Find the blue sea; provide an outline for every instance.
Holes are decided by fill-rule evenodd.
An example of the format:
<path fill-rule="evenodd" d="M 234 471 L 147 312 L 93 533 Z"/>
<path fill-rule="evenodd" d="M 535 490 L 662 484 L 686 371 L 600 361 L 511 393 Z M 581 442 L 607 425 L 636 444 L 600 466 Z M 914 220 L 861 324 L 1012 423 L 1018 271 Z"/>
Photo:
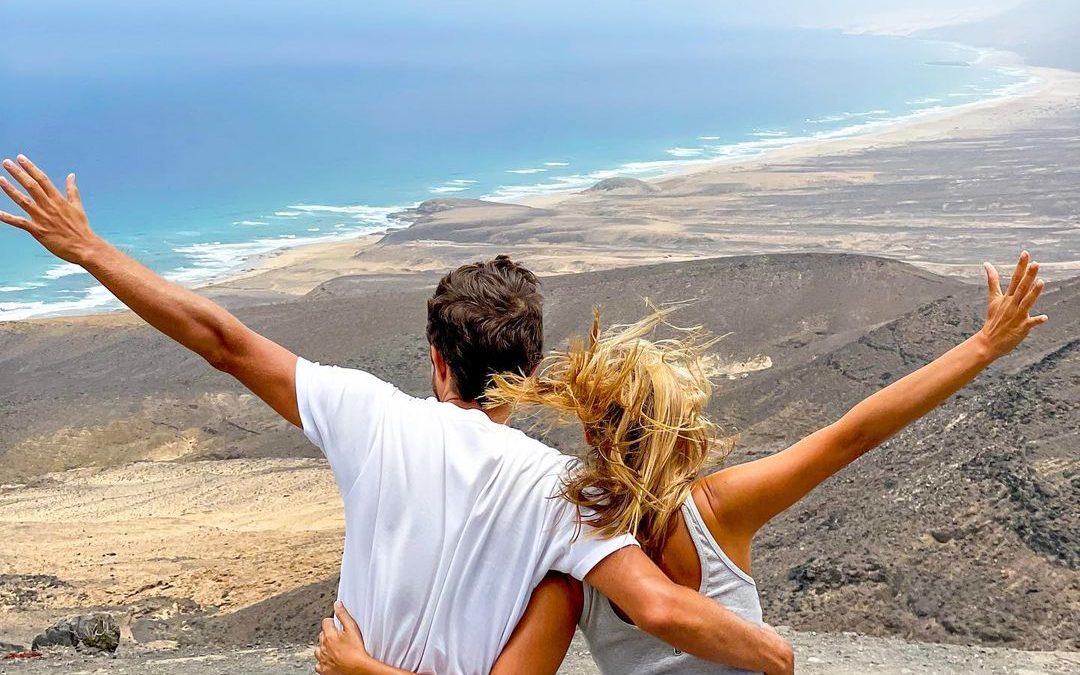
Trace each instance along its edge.
<path fill-rule="evenodd" d="M 588 11 L 565 2 L 527 12 L 457 3 L 246 2 L 140 3 L 116 0 L 36 2 L 8 0 L 0 10 L 6 45 L 0 60 L 0 154 L 27 153 L 56 178 L 75 170 L 95 230 L 171 279 L 194 285 L 236 270 L 256 256 L 278 248 L 386 229 L 390 213 L 428 198 L 457 197 L 515 200 L 556 191 L 578 190 L 610 175 L 655 176 L 698 162 L 745 157 L 810 139 L 858 132 L 899 119 L 1013 93 L 1028 80 L 1024 71 L 993 66 L 978 50 L 950 44 L 819 30 L 727 24 L 702 5 L 681 13 L 677 3 L 596 3 Z M 112 308 L 113 299 L 80 269 L 53 259 L 20 230 L 0 229 L 0 320 Z"/>

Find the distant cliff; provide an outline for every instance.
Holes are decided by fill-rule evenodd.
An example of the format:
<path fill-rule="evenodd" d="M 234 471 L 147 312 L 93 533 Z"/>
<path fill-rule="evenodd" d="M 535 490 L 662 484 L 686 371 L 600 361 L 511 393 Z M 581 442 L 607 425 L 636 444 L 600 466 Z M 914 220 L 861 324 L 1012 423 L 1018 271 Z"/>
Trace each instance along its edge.
<path fill-rule="evenodd" d="M 1004 49 L 1018 53 L 1032 64 L 1080 71 L 1080 48 L 1077 43 L 1080 32 L 1080 3 L 1075 0 L 1030 0 L 1015 8 L 990 18 L 968 23 L 952 25 L 923 31 L 916 35 L 920 37 L 953 41 L 978 46 Z"/>

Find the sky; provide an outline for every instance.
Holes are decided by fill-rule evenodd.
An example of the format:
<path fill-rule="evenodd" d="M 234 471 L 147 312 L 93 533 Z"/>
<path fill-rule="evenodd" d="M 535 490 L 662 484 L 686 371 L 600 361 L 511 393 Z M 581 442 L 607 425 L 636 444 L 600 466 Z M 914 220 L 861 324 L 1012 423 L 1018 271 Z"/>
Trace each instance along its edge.
<path fill-rule="evenodd" d="M 509 21 L 538 20 L 549 14 L 593 16 L 616 22 L 621 14 L 647 12 L 670 16 L 707 17 L 728 25 L 748 24 L 833 26 L 875 21 L 883 17 L 936 17 L 985 16 L 1019 4 L 1022 0 L 760 0 L 754 3 L 708 0 L 547 0 L 541 3 L 508 3 L 503 0 L 367 0 L 360 2 L 344 0 L 188 0 L 183 3 L 156 3 L 143 0 L 99 0 L 89 3 L 84 0 L 5 0 L 0 9 L 0 16 L 39 16 L 62 22 L 71 17 L 109 15 L 121 24 L 149 16 L 168 18 L 186 17 L 185 21 L 211 19 L 224 25 L 246 22 L 272 21 L 300 11 L 308 15 L 317 13 L 339 18 L 354 15 L 389 17 L 418 21 L 462 19 L 479 12 L 506 16 Z"/>
<path fill-rule="evenodd" d="M 566 16 L 579 16 L 593 30 L 606 27 L 615 35 L 630 26 L 641 25 L 642 17 L 691 30 L 749 25 L 843 28 L 859 31 L 903 33 L 965 18 L 986 16 L 1019 4 L 1020 0 L 759 0 L 753 3 L 711 0 L 547 0 L 517 4 L 503 0 L 196 0 L 170 3 L 148 2 L 144 0 L 3 0 L 0 4 L 0 25 L 4 25 L 5 57 L 0 67 L 34 69 L 36 48 L 60 49 L 70 56 L 71 68 L 78 69 L 80 60 L 110 61 L 110 53 L 122 60 L 127 45 L 137 44 L 147 53 L 153 53 L 155 44 L 172 49 L 188 47 L 195 55 L 214 33 L 236 43 L 231 53 L 202 55 L 208 58 L 243 59 L 245 51 L 260 50 L 264 45 L 244 43 L 254 34 L 273 41 L 275 50 L 288 52 L 291 42 L 299 49 L 313 37 L 333 42 L 342 25 L 378 31 L 383 27 L 412 30 L 419 42 L 427 32 L 443 33 L 468 28 L 476 16 L 484 15 L 483 26 L 505 25 L 507 30 L 527 31 L 531 25 L 550 23 L 566 27 Z M 308 35 L 295 34 L 298 23 Z"/>
<path fill-rule="evenodd" d="M 802 0 L 764 0 L 749 7 L 732 10 L 725 8 L 726 12 L 734 12 L 733 19 L 739 21 L 818 26 L 845 26 L 886 22 L 891 19 L 901 21 L 918 18 L 935 19 L 950 21 L 964 17 L 980 17 L 990 15 L 1020 4 L 1021 0 Z"/>

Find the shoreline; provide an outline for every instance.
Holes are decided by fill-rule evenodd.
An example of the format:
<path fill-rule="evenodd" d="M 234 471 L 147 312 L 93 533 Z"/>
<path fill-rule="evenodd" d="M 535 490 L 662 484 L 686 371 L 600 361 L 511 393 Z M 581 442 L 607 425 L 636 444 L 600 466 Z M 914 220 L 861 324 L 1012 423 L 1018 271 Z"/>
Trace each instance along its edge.
<path fill-rule="evenodd" d="M 885 119 L 858 123 L 808 136 L 779 136 L 775 138 L 778 145 L 747 156 L 710 157 L 699 159 L 682 159 L 674 158 L 625 163 L 618 168 L 628 169 L 616 177 L 634 177 L 632 168 L 636 165 L 670 165 L 670 169 L 662 170 L 655 175 L 644 175 L 641 180 L 651 183 L 659 183 L 672 178 L 692 175 L 720 168 L 765 163 L 792 151 L 792 157 L 821 155 L 820 146 L 850 140 L 855 142 L 891 131 L 953 117 L 988 107 L 996 107 L 1017 98 L 1027 97 L 1036 93 L 1044 78 L 1056 73 L 1066 78 L 1077 74 L 1072 71 L 1026 64 L 1020 55 L 1006 50 L 971 46 L 958 43 L 941 43 L 974 50 L 979 54 L 972 65 L 988 60 L 996 61 L 995 66 L 1000 69 L 1014 69 L 1027 75 L 1025 81 L 1001 87 L 1010 91 L 994 94 L 986 98 L 953 105 L 937 106 Z M 511 199 L 504 199 L 491 195 L 482 195 L 478 199 L 532 206 L 549 206 L 580 193 L 584 188 L 553 188 L 550 192 Z M 766 143 L 764 138 L 722 144 L 728 148 Z M 615 169 L 597 171 L 592 174 L 614 174 Z M 806 154 L 798 153 L 801 148 L 808 148 Z M 604 179 L 598 176 L 593 183 Z M 524 189 L 536 186 L 520 186 Z"/>
<path fill-rule="evenodd" d="M 1017 55 L 993 49 L 991 57 L 1007 60 L 1001 66 L 1020 69 L 1029 77 L 1018 90 L 992 98 L 909 114 L 897 119 L 867 123 L 794 141 L 750 157 L 726 157 L 687 161 L 673 160 L 671 169 L 641 180 L 655 186 L 696 176 L 761 170 L 785 163 L 826 158 L 871 149 L 899 147 L 925 141 L 961 138 L 973 131 L 1006 130 L 1018 123 L 1017 110 L 1033 109 L 1054 98 L 1061 82 L 1080 82 L 1080 72 L 1023 64 Z M 411 242 L 407 261 L 365 260 L 365 254 L 377 248 L 385 236 L 397 227 L 316 242 L 282 246 L 247 258 L 238 268 L 192 286 L 198 290 L 238 295 L 301 295 L 338 276 L 434 272 L 445 268 L 438 256 L 424 255 L 423 246 L 446 242 Z M 528 257 L 540 274 L 556 274 L 617 266 L 704 257 L 691 253 L 681 256 L 667 252 L 650 256 L 647 247 L 605 255 L 592 252 L 586 255 L 574 247 L 492 245 L 491 249 L 508 248 L 518 257 Z M 573 187 L 562 191 L 492 204 L 542 209 L 550 209 L 576 200 L 589 199 L 589 195 Z M 74 313 L 26 317 L 10 321 L 69 320 L 101 315 L 110 316 L 127 311 L 123 308 L 107 307 Z M 560 262 L 559 257 L 568 254 L 578 258 L 571 265 Z"/>
<path fill-rule="evenodd" d="M 760 170 L 771 165 L 841 155 L 873 148 L 898 147 L 920 142 L 962 137 L 971 131 L 992 128 L 1004 130 L 1018 122 L 1015 108 L 1024 106 L 1025 101 L 1051 100 L 1062 82 L 1080 83 L 1080 72 L 1017 63 L 1012 65 L 1025 71 L 1034 81 L 1027 82 L 1022 90 L 986 100 L 971 102 L 911 115 L 902 119 L 876 123 L 864 131 L 810 139 L 767 150 L 759 156 L 750 158 L 716 158 L 694 162 L 677 162 L 678 166 L 661 175 L 642 179 L 646 184 L 661 185 L 670 181 L 712 173 Z M 203 289 L 238 289 L 246 291 L 271 291 L 302 294 L 300 287 L 282 283 L 280 271 L 295 267 L 327 268 L 338 264 L 340 274 L 377 274 L 403 270 L 388 268 L 385 264 L 367 265 L 358 262 L 365 252 L 376 247 L 388 230 L 343 240 L 288 247 L 260 255 L 250 261 L 245 270 L 222 277 L 199 287 Z M 577 199 L 588 199 L 587 195 L 576 189 L 529 197 L 513 202 L 494 202 L 540 209 L 552 208 Z M 570 272 L 546 261 L 538 267 L 546 273 Z M 673 260 L 667 255 L 642 258 L 639 264 Z M 250 282 L 269 272 L 265 285 Z M 435 271 L 420 266 L 403 271 L 414 272 Z M 991 125 L 986 125 L 988 114 L 996 116 Z M 307 278 L 307 285 L 313 288 L 318 284 Z M 937 263 L 934 268 L 940 270 L 947 266 Z M 995 50 L 995 55 L 1012 54 Z M 980 122 L 969 127 L 964 122 Z M 692 259 L 700 256 L 689 255 L 684 259 Z"/>

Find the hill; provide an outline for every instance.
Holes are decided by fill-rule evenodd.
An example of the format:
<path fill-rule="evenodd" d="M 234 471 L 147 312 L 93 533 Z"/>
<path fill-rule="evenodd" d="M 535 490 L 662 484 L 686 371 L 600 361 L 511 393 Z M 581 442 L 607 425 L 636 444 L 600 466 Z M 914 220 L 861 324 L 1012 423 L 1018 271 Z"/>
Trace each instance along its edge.
<path fill-rule="evenodd" d="M 1080 485 L 1075 446 L 1080 420 L 1080 279 L 1051 284 L 1041 304 L 1052 320 L 1012 355 L 996 363 L 969 388 L 831 481 L 767 528 L 757 542 L 755 569 L 767 616 L 801 630 L 853 631 L 934 641 L 1049 649 L 1080 649 L 1072 622 L 1080 603 Z M 545 278 L 548 346 L 585 329 L 592 304 L 600 303 L 607 321 L 627 321 L 642 315 L 644 295 L 661 302 L 693 300 L 675 318 L 729 334 L 715 349 L 719 385 L 710 410 L 723 427 L 741 435 L 734 462 L 772 452 L 831 421 L 863 397 L 945 351 L 979 327 L 984 289 L 887 259 L 852 255 L 792 254 L 732 257 Z M 163 338 L 121 316 L 0 325 L 0 469 L 8 482 L 25 481 L 41 492 L 76 479 L 42 473 L 77 466 L 116 466 L 138 459 L 166 459 L 187 467 L 192 460 L 314 456 L 307 442 L 226 378 Z M 425 395 L 429 384 L 422 312 L 432 279 L 365 278 L 334 279 L 304 298 L 240 309 L 243 319 L 309 358 L 369 369 L 414 394 Z M 215 591 L 225 593 L 209 614 L 195 606 L 164 624 L 140 624 L 148 636 L 185 635 L 196 643 L 305 642 L 334 579 L 294 588 L 254 605 L 227 600 L 229 578 L 212 575 Z M 293 513 L 317 512 L 325 523 L 331 502 L 295 503 L 296 491 L 266 484 L 259 492 L 259 509 L 274 509 L 276 492 L 286 492 Z M 579 432 L 569 427 L 545 437 L 570 452 L 579 448 Z M 165 594 L 167 586 L 136 593 L 125 603 Z M 327 554 L 327 529 L 312 544 Z M 270 535 L 253 532 L 242 541 L 266 541 Z M 290 579 L 304 576 L 293 560 Z M 241 527 L 255 517 L 242 508 Z"/>
<path fill-rule="evenodd" d="M 142 459 L 210 459 L 252 457 L 316 456 L 316 449 L 229 378 L 210 369 L 199 359 L 129 316 L 0 324 L 0 467 L 11 480 L 80 466 L 105 466 Z M 779 366 L 809 359 L 831 344 L 839 345 L 904 310 L 965 287 L 961 284 L 895 261 L 848 255 L 811 254 L 725 258 L 681 264 L 662 264 L 546 278 L 546 340 L 551 346 L 585 330 L 594 304 L 602 305 L 606 321 L 630 321 L 643 315 L 645 296 L 659 302 L 698 300 L 680 319 L 702 323 L 718 333 L 735 332 L 722 345 L 721 357 L 732 364 L 766 354 Z M 414 395 L 428 395 L 430 386 L 424 334 L 425 302 L 434 287 L 436 276 L 343 277 L 321 285 L 306 297 L 239 309 L 238 314 L 255 328 L 310 359 L 368 369 Z"/>
<path fill-rule="evenodd" d="M 1019 6 L 993 17 L 974 22 L 948 26 L 920 32 L 920 37 L 953 41 L 978 46 L 1009 50 L 1019 54 L 1032 64 L 1080 71 L 1080 51 L 1075 43 L 1080 32 L 1080 5 L 1072 0 L 1029 0 Z"/>

